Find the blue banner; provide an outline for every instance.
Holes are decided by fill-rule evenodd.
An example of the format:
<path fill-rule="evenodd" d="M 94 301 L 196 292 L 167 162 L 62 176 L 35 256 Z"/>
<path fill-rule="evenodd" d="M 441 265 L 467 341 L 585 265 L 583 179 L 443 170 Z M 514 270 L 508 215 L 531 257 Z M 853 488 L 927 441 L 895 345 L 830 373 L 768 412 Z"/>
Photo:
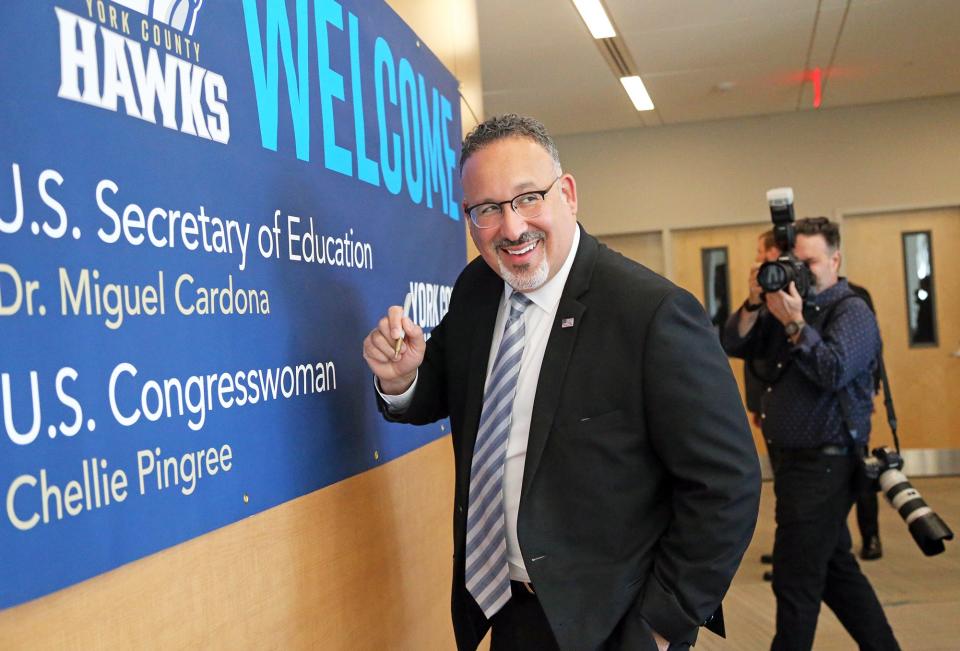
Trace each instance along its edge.
<path fill-rule="evenodd" d="M 0 496 L 0 609 L 32 599 L 365 471 L 444 435 L 448 427 L 417 428 L 383 423 L 373 405 L 373 382 L 361 356 L 361 340 L 389 306 L 412 298 L 411 316 L 428 331 L 440 321 L 466 253 L 457 162 L 461 132 L 457 80 L 383 1 L 289 0 L 14 0 L 0 4 L 0 335 Z"/>

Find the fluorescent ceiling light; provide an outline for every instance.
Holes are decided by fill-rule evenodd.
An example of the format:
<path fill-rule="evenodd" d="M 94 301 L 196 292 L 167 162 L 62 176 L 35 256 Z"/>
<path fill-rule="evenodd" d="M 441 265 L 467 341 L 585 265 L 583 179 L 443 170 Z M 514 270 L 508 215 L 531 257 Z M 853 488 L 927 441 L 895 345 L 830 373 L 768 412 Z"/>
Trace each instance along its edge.
<path fill-rule="evenodd" d="M 575 6 L 592 35 L 596 39 L 616 37 L 616 33 L 604 9 L 599 0 L 572 0 Z"/>
<path fill-rule="evenodd" d="M 637 111 L 646 111 L 653 110 L 655 107 L 640 77 L 638 76 L 629 76 L 625 77 L 621 77 L 620 80 L 635 107 Z"/>

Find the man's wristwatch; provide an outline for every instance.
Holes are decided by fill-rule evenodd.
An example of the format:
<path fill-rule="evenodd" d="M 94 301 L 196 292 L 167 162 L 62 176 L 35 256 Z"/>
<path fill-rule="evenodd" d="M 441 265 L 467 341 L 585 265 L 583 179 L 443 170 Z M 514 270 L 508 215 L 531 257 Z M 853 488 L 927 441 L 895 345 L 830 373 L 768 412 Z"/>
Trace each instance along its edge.
<path fill-rule="evenodd" d="M 785 332 L 788 337 L 793 337 L 797 335 L 806 324 L 803 320 L 798 320 L 789 322 L 784 326 Z"/>

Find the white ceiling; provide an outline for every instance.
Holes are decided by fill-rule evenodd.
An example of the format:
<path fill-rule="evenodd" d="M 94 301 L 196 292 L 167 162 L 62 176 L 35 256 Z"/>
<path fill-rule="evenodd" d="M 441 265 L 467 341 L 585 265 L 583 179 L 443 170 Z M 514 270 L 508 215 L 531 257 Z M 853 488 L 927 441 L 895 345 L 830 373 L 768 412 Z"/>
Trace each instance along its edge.
<path fill-rule="evenodd" d="M 603 0 L 611 18 L 657 108 L 644 114 L 635 111 L 621 85 L 570 0 L 477 0 L 485 115 L 514 112 L 538 116 L 555 135 L 659 125 L 813 109 L 812 85 L 804 80 L 803 70 L 820 67 L 824 75 L 822 109 L 960 93 L 960 0 Z"/>

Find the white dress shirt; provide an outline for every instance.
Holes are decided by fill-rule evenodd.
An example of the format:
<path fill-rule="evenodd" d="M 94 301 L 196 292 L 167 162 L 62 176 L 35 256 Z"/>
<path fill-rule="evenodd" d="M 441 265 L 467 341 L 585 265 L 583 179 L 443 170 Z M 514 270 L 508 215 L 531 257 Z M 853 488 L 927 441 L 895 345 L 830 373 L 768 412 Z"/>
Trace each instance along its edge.
<path fill-rule="evenodd" d="M 511 417 L 511 424 L 508 438 L 503 485 L 508 560 L 511 580 L 529 581 L 517 539 L 517 521 L 526 454 L 533 407 L 542 361 L 560 300 L 579 245 L 580 229 L 576 227 L 570 250 L 563 264 L 555 276 L 539 288 L 525 293 L 532 302 L 523 314 L 525 333 L 524 346 Z M 492 370 L 510 308 L 509 298 L 514 289 L 504 282 L 504 290 L 500 302 L 489 355 L 486 383 Z M 380 394 L 392 411 L 402 411 L 411 403 L 416 381 L 404 394 L 396 396 Z"/>

